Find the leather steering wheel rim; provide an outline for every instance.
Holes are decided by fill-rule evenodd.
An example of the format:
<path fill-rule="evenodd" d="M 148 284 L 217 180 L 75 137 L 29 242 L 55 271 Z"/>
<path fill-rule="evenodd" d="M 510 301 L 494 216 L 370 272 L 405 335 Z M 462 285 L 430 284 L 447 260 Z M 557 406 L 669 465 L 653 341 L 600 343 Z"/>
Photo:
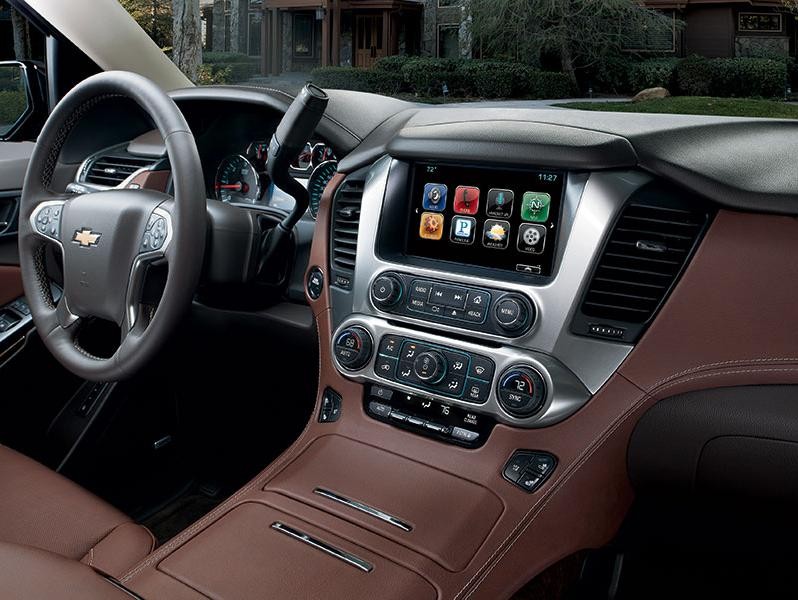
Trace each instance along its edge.
<path fill-rule="evenodd" d="M 94 381 L 118 381 L 129 377 L 141 369 L 165 343 L 193 298 L 202 268 L 206 230 L 206 197 L 201 163 L 193 135 L 175 102 L 151 81 L 135 73 L 112 71 L 90 77 L 70 91 L 53 110 L 37 140 L 25 178 L 19 214 L 19 246 L 23 283 L 35 325 L 47 348 L 64 367 L 82 378 Z M 131 99 L 151 118 L 164 140 L 171 168 L 175 196 L 147 190 L 117 189 L 80 195 L 66 194 L 52 190 L 61 151 L 70 133 L 89 111 L 102 102 L 118 97 Z M 122 343 L 110 358 L 95 357 L 80 346 L 77 335 L 83 321 L 92 316 L 116 322 L 122 330 Z M 165 262 L 169 267 L 162 295 L 154 314 L 143 316 L 139 300 L 146 266 Z M 59 301 L 54 300 L 45 265 L 45 252 L 48 245 L 59 247 L 63 258 L 64 288 Z"/>

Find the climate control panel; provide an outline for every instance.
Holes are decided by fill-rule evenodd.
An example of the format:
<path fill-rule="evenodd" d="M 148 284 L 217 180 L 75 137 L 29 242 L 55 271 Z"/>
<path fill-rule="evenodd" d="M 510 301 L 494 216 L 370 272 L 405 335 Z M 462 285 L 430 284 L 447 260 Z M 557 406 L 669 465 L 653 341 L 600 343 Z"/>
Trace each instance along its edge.
<path fill-rule="evenodd" d="M 518 337 L 530 329 L 534 323 L 536 315 L 534 304 L 523 294 L 493 289 L 450 284 L 442 281 L 418 277 L 398 272 L 384 272 L 374 279 L 370 289 L 370 297 L 374 306 L 384 312 L 453 325 L 464 329 L 508 337 Z"/>
<path fill-rule="evenodd" d="M 401 383 L 420 390 L 434 392 L 442 396 L 458 399 L 475 404 L 482 404 L 486 402 L 490 394 L 495 368 L 494 362 L 486 356 L 394 335 L 384 335 L 380 341 L 374 367 L 375 374 L 385 380 Z"/>

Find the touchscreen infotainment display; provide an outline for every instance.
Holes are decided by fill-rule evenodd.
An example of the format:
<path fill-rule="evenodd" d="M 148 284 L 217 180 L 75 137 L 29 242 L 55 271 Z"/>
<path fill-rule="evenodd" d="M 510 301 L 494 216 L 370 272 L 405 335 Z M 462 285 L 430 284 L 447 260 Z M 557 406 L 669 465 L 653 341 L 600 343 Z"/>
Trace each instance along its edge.
<path fill-rule="evenodd" d="M 523 274 L 548 276 L 551 272 L 561 207 L 564 176 L 561 172 L 533 170 L 484 168 L 418 163 L 414 168 L 406 249 L 406 255 L 514 271 Z"/>

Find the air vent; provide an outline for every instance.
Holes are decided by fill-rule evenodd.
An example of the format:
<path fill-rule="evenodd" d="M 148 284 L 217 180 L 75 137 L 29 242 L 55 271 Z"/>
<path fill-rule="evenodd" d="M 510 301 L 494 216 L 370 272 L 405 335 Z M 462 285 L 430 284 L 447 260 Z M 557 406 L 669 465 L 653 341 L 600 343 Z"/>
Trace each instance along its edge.
<path fill-rule="evenodd" d="M 365 183 L 358 180 L 346 180 L 341 186 L 335 196 L 332 218 L 331 243 L 331 268 L 334 278 L 333 284 L 350 290 L 354 272 L 357 250 L 357 241 L 362 197 Z"/>
<path fill-rule="evenodd" d="M 669 195 L 663 203 L 662 194 L 650 189 L 637 200 L 633 199 L 623 210 L 606 244 L 581 305 L 581 312 L 574 324 L 575 332 L 593 336 L 633 341 L 638 337 L 664 300 L 684 268 L 709 220 L 709 211 L 699 202 L 688 203 Z"/>
<path fill-rule="evenodd" d="M 126 179 L 132 174 L 142 168 L 153 166 L 153 160 L 148 158 L 128 156 L 114 156 L 106 155 L 95 159 L 91 164 L 85 176 L 84 182 L 114 187 Z"/>

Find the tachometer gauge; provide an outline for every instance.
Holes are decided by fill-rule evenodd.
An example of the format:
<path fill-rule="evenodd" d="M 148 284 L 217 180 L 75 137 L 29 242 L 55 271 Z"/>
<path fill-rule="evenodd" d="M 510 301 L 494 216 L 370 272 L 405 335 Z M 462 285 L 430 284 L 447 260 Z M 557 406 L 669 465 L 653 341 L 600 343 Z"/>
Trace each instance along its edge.
<path fill-rule="evenodd" d="M 315 168 L 309 177 L 307 187 L 309 194 L 309 209 L 314 219 L 317 217 L 321 198 L 325 188 L 337 171 L 337 161 L 333 160 L 329 160 L 321 163 Z"/>
<path fill-rule="evenodd" d="M 336 157 L 331 147 L 330 147 L 323 143 L 318 143 L 313 146 L 311 159 L 314 166 L 321 165 L 323 162 L 336 160 Z"/>
<path fill-rule="evenodd" d="M 252 204 L 257 203 L 261 195 L 261 187 L 259 175 L 252 163 L 245 157 L 240 155 L 231 155 L 223 160 L 218 168 L 214 185 L 217 199 L 224 202 L 233 203 L 245 203 Z"/>

